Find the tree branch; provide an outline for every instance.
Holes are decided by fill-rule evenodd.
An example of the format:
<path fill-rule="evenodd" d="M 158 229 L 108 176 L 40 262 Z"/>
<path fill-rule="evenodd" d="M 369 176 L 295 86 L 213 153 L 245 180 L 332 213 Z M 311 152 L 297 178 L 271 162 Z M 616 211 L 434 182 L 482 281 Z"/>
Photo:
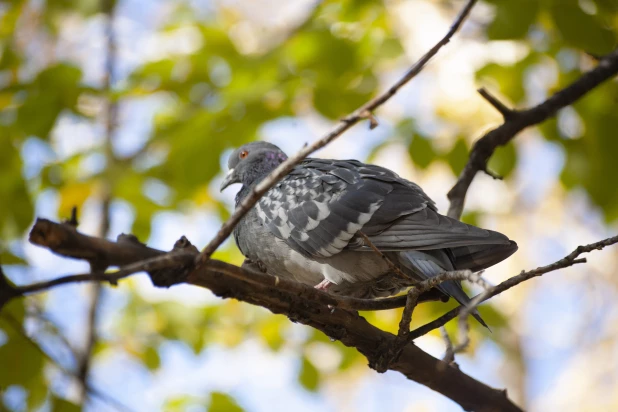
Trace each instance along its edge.
<path fill-rule="evenodd" d="M 109 174 L 115 160 L 112 141 L 114 136 L 118 107 L 117 103 L 112 96 L 112 88 L 114 80 L 114 71 L 116 64 L 116 40 L 114 30 L 114 19 L 116 0 L 101 0 L 101 8 L 106 17 L 105 28 L 105 66 L 102 91 L 105 97 L 105 130 L 104 149 L 107 166 L 103 181 L 103 189 L 101 205 L 102 210 L 99 227 L 99 236 L 104 237 L 108 234 L 111 223 L 112 184 Z M 81 391 L 80 398 L 83 405 L 86 401 L 87 389 L 93 350 L 97 341 L 97 326 L 100 308 L 101 297 L 103 290 L 100 282 L 95 282 L 91 288 L 86 330 L 86 342 L 82 357 L 78 361 L 78 378 L 81 383 Z M 107 267 L 97 262 L 90 262 L 91 272 L 104 272 Z M 74 207 L 71 219 L 77 227 L 76 212 Z"/>
<path fill-rule="evenodd" d="M 484 88 L 481 88 L 477 90 L 479 94 L 499 112 L 501 113 L 505 120 L 513 117 L 516 113 L 514 110 L 509 108 L 503 103 Z"/>
<path fill-rule="evenodd" d="M 555 115 L 557 111 L 572 104 L 596 87 L 618 74 L 618 48 L 611 53 L 601 59 L 595 68 L 585 73 L 577 80 L 567 87 L 559 91 L 542 103 L 527 110 L 516 111 L 509 109 L 493 96 L 483 89 L 478 92 L 504 115 L 505 120 L 503 124 L 487 133 L 473 145 L 468 162 L 461 173 L 456 183 L 447 195 L 450 202 L 448 216 L 457 219 L 461 217 L 467 192 L 478 171 L 485 171 L 487 162 L 497 147 L 505 145 L 511 141 L 517 134 L 526 128 L 541 123 Z"/>
<path fill-rule="evenodd" d="M 608 246 L 618 243 L 618 235 L 598 242 L 583 246 L 579 246 L 569 255 L 551 264 L 528 271 L 523 271 L 519 274 L 504 281 L 491 289 L 478 303 L 489 299 L 523 282 L 550 272 L 582 263 L 586 263 L 586 258 L 578 258 L 581 254 L 590 252 L 594 250 L 600 250 Z M 437 319 L 410 332 L 408 339 L 413 340 L 428 333 L 433 330 L 442 326 L 455 317 L 464 309 L 461 306 L 454 309 Z M 475 301 L 481 294 L 472 299 Z"/>
<path fill-rule="evenodd" d="M 31 231 L 30 241 L 66 257 L 105 259 L 101 262 L 113 267 L 125 263 L 118 272 L 106 274 L 98 273 L 63 278 L 35 285 L 15 287 L 19 294 L 32 293 L 61 284 L 77 281 L 114 281 L 138 271 L 148 271 L 155 285 L 166 287 L 183 282 L 211 289 L 216 295 L 226 298 L 233 298 L 264 307 L 275 313 L 284 314 L 294 321 L 314 327 L 331 337 L 357 349 L 367 357 L 371 367 L 381 372 L 388 369 L 399 371 L 410 379 L 425 385 L 454 400 L 467 409 L 480 410 L 519 410 L 502 392 L 488 387 L 442 362 L 421 351 L 410 341 L 440 326 L 461 313 L 461 308 L 455 309 L 437 320 L 406 334 L 403 346 L 398 337 L 373 327 L 351 309 L 368 300 L 334 296 L 296 282 L 241 268 L 220 261 L 210 260 L 202 267 L 194 268 L 193 263 L 198 251 L 184 237 L 176 243 L 174 251 L 168 253 L 149 248 L 130 236 L 120 236 L 117 243 L 80 234 L 72 225 L 56 223 L 40 218 Z M 494 287 L 481 301 L 504 291 L 524 281 L 551 271 L 585 262 L 579 255 L 617 243 L 618 236 L 588 245 L 581 246 L 564 258 L 552 264 L 522 273 Z M 476 274 L 451 272 L 426 281 L 418 288 L 430 288 L 447 279 L 474 280 L 469 277 Z M 405 303 L 406 295 L 396 298 L 399 304 Z"/>
<path fill-rule="evenodd" d="M 390 259 L 376 247 L 366 234 L 361 231 L 356 232 L 362 237 L 367 246 L 368 246 L 385 261 L 391 270 L 402 279 L 409 279 L 409 276 L 405 275 L 402 271 L 397 265 L 393 263 L 391 259 Z"/>
<path fill-rule="evenodd" d="M 17 296 L 20 296 L 20 292 L 16 290 L 16 289 L 9 281 L 6 277 L 0 265 L 0 313 L 3 307 L 8 301 Z"/>
<path fill-rule="evenodd" d="M 11 315 L 7 313 L 1 313 L 3 319 L 30 345 L 45 358 L 56 367 L 65 375 L 78 380 L 81 384 L 81 380 L 78 373 L 72 371 L 62 365 L 44 350 L 41 347 L 34 339 L 27 334 L 20 322 Z M 133 410 L 128 407 L 113 397 L 89 384 L 86 384 L 86 391 L 90 394 L 100 399 L 111 406 L 120 411 L 132 412 Z"/>
<path fill-rule="evenodd" d="M 216 235 L 201 252 L 196 260 L 197 265 L 205 263 L 219 246 L 225 241 L 242 218 L 257 202 L 262 196 L 282 178 L 288 174 L 296 165 L 310 154 L 323 147 L 340 136 L 358 122 L 368 118 L 373 129 L 378 123 L 371 113 L 393 96 L 407 83 L 422 71 L 425 66 L 452 37 L 458 30 L 476 2 L 476 0 L 468 0 L 466 4 L 445 36 L 407 71 L 404 76 L 385 92 L 363 105 L 353 113 L 341 120 L 340 124 L 332 131 L 320 139 L 302 149 L 282 163 L 257 185 L 251 191 L 238 206 L 232 215 L 221 227 Z"/>
<path fill-rule="evenodd" d="M 44 291 L 63 284 L 81 282 L 108 282 L 114 285 L 119 280 L 139 272 L 149 272 L 155 285 L 166 287 L 185 281 L 181 272 L 191 267 L 197 250 L 187 251 L 188 240 L 183 237 L 178 241 L 174 251 L 166 252 L 150 248 L 140 243 L 132 235 L 119 235 L 117 243 L 83 234 L 70 225 L 57 223 L 44 219 L 37 219 L 30 233 L 30 242 L 48 249 L 60 256 L 85 260 L 93 259 L 102 265 L 122 267 L 118 271 L 111 273 L 95 272 L 87 274 L 71 275 L 29 285 L 12 288 L 11 296 L 21 296 Z M 282 288 L 292 293 L 311 293 L 312 297 L 324 304 L 342 309 L 357 310 L 386 310 L 404 306 L 406 297 L 402 296 L 375 300 L 336 296 L 311 288 L 297 282 L 246 269 L 239 272 L 237 267 L 212 260 L 208 263 L 229 276 L 255 285 Z M 441 294 L 434 291 L 428 291 L 421 295 L 420 301 L 441 300 Z M 174 269 L 170 277 L 164 269 Z"/>
<path fill-rule="evenodd" d="M 135 261 L 134 266 L 121 268 L 118 273 L 83 275 L 78 279 L 91 281 L 96 278 L 110 281 L 110 276 L 118 279 L 140 269 L 149 271 L 153 282 L 159 286 L 168 286 L 183 282 L 210 289 L 217 295 L 226 298 L 233 298 L 264 307 L 275 313 L 283 314 L 292 320 L 316 328 L 330 337 L 358 350 L 367 357 L 370 366 L 380 371 L 383 364 L 385 351 L 395 344 L 396 337 L 373 326 L 355 312 L 348 309 L 350 302 L 363 301 L 337 297 L 296 282 L 241 268 L 212 259 L 200 267 L 191 268 L 198 251 L 183 237 L 175 246 L 174 251 L 167 253 L 149 248 L 134 240 L 128 241 L 122 236 L 120 243 L 95 238 L 79 233 L 72 226 L 38 219 L 32 230 L 30 238 L 34 243 L 67 257 L 84 256 L 109 258 L 104 263 L 110 266 Z M 451 367 L 445 367 L 443 362 L 430 356 L 412 344 L 406 344 L 398 357 L 389 362 L 388 369 L 400 372 L 410 379 L 427 386 L 454 400 L 467 410 L 484 411 L 521 411 L 505 395 L 503 391 L 494 389 Z M 161 260 L 171 258 L 179 259 L 176 266 L 169 266 Z M 41 285 L 35 288 L 23 286 L 17 290 L 41 291 Z M 148 261 L 140 263 L 145 257 Z"/>

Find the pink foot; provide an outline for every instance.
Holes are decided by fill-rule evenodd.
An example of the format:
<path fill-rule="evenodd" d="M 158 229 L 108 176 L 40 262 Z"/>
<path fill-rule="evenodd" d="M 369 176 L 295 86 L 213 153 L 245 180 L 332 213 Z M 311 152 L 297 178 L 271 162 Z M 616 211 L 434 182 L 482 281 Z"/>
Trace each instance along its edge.
<path fill-rule="evenodd" d="M 326 279 L 325 279 L 315 286 L 316 289 L 324 291 L 327 291 L 329 288 L 333 283 Z"/>

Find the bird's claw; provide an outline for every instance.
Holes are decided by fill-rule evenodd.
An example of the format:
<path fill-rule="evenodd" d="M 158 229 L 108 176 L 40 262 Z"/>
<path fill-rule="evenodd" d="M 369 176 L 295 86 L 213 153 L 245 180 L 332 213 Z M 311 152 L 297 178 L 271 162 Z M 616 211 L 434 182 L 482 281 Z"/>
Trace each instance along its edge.
<path fill-rule="evenodd" d="M 324 279 L 313 288 L 323 291 L 327 291 L 329 288 L 333 283 L 326 279 Z"/>

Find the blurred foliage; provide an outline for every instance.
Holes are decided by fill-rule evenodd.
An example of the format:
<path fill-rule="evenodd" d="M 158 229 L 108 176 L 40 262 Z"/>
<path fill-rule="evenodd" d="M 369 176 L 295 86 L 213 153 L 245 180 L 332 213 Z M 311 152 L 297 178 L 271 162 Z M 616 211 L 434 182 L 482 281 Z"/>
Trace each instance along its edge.
<path fill-rule="evenodd" d="M 316 114 L 331 121 L 343 117 L 379 92 L 381 74 L 408 64 L 392 14 L 381 0 L 323 1 L 300 22 L 270 42 L 253 33 L 234 35 L 244 22 L 242 15 L 222 6 L 208 18 L 192 9 L 193 2 L 171 2 L 166 24 L 156 28 L 159 41 L 173 43 L 188 37 L 192 47 L 169 50 L 158 59 L 139 62 L 107 96 L 101 85 L 86 76 L 85 62 L 62 57 L 64 23 L 69 19 L 87 24 L 102 18 L 98 1 L 0 1 L 0 199 L 0 263 L 7 265 L 23 265 L 25 257 L 14 246 L 34 219 L 34 205 L 45 192 L 58 197 L 58 215 L 65 218 L 72 206 L 100 200 L 102 183 L 111 183 L 113 200 L 123 202 L 135 212 L 131 230 L 144 242 L 149 238 L 152 219 L 160 212 L 205 209 L 224 219 L 230 211 L 207 188 L 220 171 L 220 159 L 225 150 L 260 137 L 263 126 L 278 119 Z M 321 382 L 367 362 L 359 353 L 310 329 L 303 339 L 288 339 L 292 324 L 286 319 L 234 301 L 191 307 L 175 301 L 149 302 L 132 291 L 114 323 L 119 340 L 102 338 L 96 345 L 96 357 L 111 351 L 124 351 L 153 372 L 161 369 L 160 346 L 167 341 L 179 341 L 197 354 L 213 344 L 232 348 L 251 338 L 276 352 L 289 347 L 298 352 L 298 381 L 307 391 L 319 391 Z M 479 83 L 491 86 L 518 108 L 539 102 L 539 97 L 566 86 L 595 63 L 591 55 L 602 55 L 616 47 L 618 31 L 618 0 L 485 0 L 492 16 L 482 27 L 481 40 L 515 41 L 526 51 L 516 63 L 487 62 L 476 74 Z M 608 190 L 608 183 L 618 179 L 618 142 L 614 137 L 618 116 L 618 83 L 610 82 L 576 103 L 568 115 L 546 122 L 537 130 L 564 150 L 565 158 L 561 179 L 565 189 L 583 189 L 609 222 L 618 219 L 618 190 Z M 33 410 L 47 402 L 53 411 L 76 411 L 78 407 L 54 391 L 45 370 L 54 367 L 19 326 L 25 323 L 27 301 L 17 299 L 4 309 L 0 318 L 0 388 L 21 387 L 27 392 L 27 410 Z M 405 144 L 416 167 L 426 169 L 445 163 L 455 176 L 464 168 L 472 139 L 470 126 L 443 116 L 441 120 L 452 132 L 446 144 L 418 126 L 418 118 L 401 118 L 386 141 L 376 141 L 373 154 L 392 143 Z M 121 111 L 127 105 L 163 102 L 142 145 L 127 153 L 115 146 L 110 154 L 103 141 L 105 98 L 117 102 Z M 209 411 L 242 411 L 230 395 L 216 392 L 204 399 L 182 396 L 168 400 L 165 410 L 185 410 L 193 405 L 206 405 Z M 491 335 L 474 325 L 472 342 L 490 338 L 499 344 L 507 320 L 491 306 L 483 306 L 481 312 L 494 331 Z M 488 167 L 508 179 L 518 164 L 517 144 L 498 149 Z M 396 331 L 400 310 L 364 314 L 375 326 Z M 71 148 L 59 149 L 62 121 L 83 125 L 92 135 L 70 136 Z M 435 318 L 455 304 L 422 304 L 415 313 L 415 323 Z M 329 350 L 339 354 L 334 370 L 316 362 L 315 353 Z M 218 257 L 238 263 L 239 253 L 229 248 L 218 252 Z M 480 213 L 470 210 L 463 219 L 476 224 Z M 534 91 L 526 86 L 534 75 L 545 80 L 534 82 Z"/>

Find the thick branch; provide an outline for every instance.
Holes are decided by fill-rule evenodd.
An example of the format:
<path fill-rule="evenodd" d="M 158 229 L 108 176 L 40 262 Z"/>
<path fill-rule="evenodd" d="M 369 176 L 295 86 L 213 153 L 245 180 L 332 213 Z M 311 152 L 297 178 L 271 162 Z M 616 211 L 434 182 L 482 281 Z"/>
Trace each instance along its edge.
<path fill-rule="evenodd" d="M 255 271 L 251 271 L 215 260 L 210 260 L 205 264 L 185 274 L 183 266 L 166 274 L 164 286 L 183 282 L 207 288 L 220 297 L 233 298 L 264 307 L 275 313 L 284 314 L 292 320 L 315 328 L 357 350 L 367 357 L 370 365 L 375 368 L 384 363 L 383 358 L 386 348 L 393 347 L 396 337 L 373 326 L 355 312 L 341 309 L 348 302 L 354 301 L 333 296 L 308 286 Z M 430 356 L 411 343 L 402 348 L 399 356 L 389 363 L 389 369 L 399 371 L 410 379 L 427 386 L 450 398 L 467 410 L 484 411 L 519 411 L 520 409 L 509 400 L 503 392 L 489 387 L 454 368 L 444 366 L 443 362 Z M 138 265 L 145 265 L 140 260 L 153 254 L 154 250 L 134 241 L 117 243 L 101 239 L 94 241 L 89 237 L 78 232 L 69 225 L 56 223 L 45 220 L 38 220 L 30 236 L 39 245 L 66 256 L 105 256 L 110 259 L 106 263 L 111 266 L 121 261 L 127 262 L 129 249 Z M 190 253 L 191 246 L 185 239 L 173 252 L 162 255 L 161 259 L 171 256 L 187 256 L 192 263 L 197 252 Z M 86 252 L 82 251 L 86 247 L 99 248 Z M 149 264 L 159 261 L 150 257 Z M 152 280 L 161 284 L 161 278 Z M 67 243 L 58 242 L 63 238 Z M 160 255 L 165 252 L 155 251 Z"/>
<path fill-rule="evenodd" d="M 38 219 L 30 233 L 30 242 L 46 248 L 61 256 L 86 260 L 95 259 L 103 265 L 122 267 L 119 271 L 111 273 L 96 273 L 71 275 L 47 281 L 11 289 L 10 297 L 40 292 L 63 284 L 79 282 L 105 281 L 114 284 L 121 279 L 139 272 L 150 272 L 153 283 L 158 286 L 167 286 L 184 281 L 179 274 L 178 268 L 189 267 L 195 254 L 182 249 L 171 252 L 166 252 L 150 248 L 140 243 L 130 235 L 120 235 L 117 243 L 79 233 L 72 225 L 55 223 L 46 219 Z M 324 304 L 343 309 L 358 310 L 386 310 L 405 306 L 405 296 L 374 300 L 332 295 L 287 279 L 283 279 L 248 269 L 238 272 L 235 266 L 223 265 L 219 261 L 211 260 L 209 265 L 231 276 L 255 285 L 274 286 L 298 294 L 310 293 L 312 298 Z M 425 301 L 440 300 L 442 295 L 435 291 L 427 291 L 421 295 L 419 302 Z M 163 270 L 175 268 L 172 279 L 165 278 Z M 183 236 L 180 241 L 188 242 Z"/>
<path fill-rule="evenodd" d="M 381 358 L 385 350 L 394 345 L 396 337 L 373 326 L 356 313 L 343 310 L 332 310 L 317 302 L 292 295 L 280 290 L 254 286 L 248 287 L 237 279 L 226 279 L 210 272 L 207 268 L 201 267 L 189 275 L 188 282 L 194 284 L 207 287 L 220 296 L 234 298 L 265 307 L 275 313 L 281 313 L 300 323 L 314 327 L 334 339 L 338 339 L 347 346 L 353 347 L 366 356 L 372 368 L 381 363 Z M 443 362 L 427 354 L 412 344 L 407 344 L 398 358 L 389 364 L 389 369 L 400 372 L 410 379 L 426 386 L 448 397 L 461 405 L 465 410 L 484 411 L 519 411 L 520 409 L 509 400 L 503 392 L 489 387 L 454 368 L 442 366 Z"/>
<path fill-rule="evenodd" d="M 212 254 L 227 238 L 242 218 L 270 188 L 291 171 L 295 165 L 312 153 L 321 148 L 340 136 L 358 122 L 365 119 L 369 119 L 372 128 L 378 124 L 372 114 L 373 111 L 382 105 L 398 92 L 403 86 L 420 73 L 431 58 L 435 56 L 442 47 L 447 44 L 460 27 L 477 0 L 469 0 L 458 16 L 447 34 L 417 62 L 409 69 L 403 77 L 384 93 L 373 99 L 342 120 L 338 126 L 328 134 L 310 145 L 306 146 L 277 167 L 246 196 L 230 217 L 222 226 L 216 235 L 202 251 L 197 260 L 198 265 L 206 262 Z"/>
<path fill-rule="evenodd" d="M 388 369 L 399 371 L 411 379 L 428 386 L 461 404 L 465 408 L 477 410 L 518 410 L 501 392 L 490 388 L 460 372 L 454 376 L 451 368 L 416 348 L 410 341 L 445 323 L 456 316 L 461 309 L 456 309 L 435 321 L 407 334 L 406 339 L 409 343 L 403 346 L 393 359 L 391 348 L 400 346 L 396 337 L 373 327 L 355 313 L 347 310 L 367 300 L 337 297 L 296 282 L 241 268 L 211 259 L 203 267 L 187 271 L 197 254 L 197 250 L 180 247 L 169 253 L 146 247 L 130 237 L 120 236 L 120 243 L 90 237 L 77 232 L 71 225 L 54 223 L 40 218 L 31 231 L 31 241 L 64 256 L 107 257 L 110 266 L 123 262 L 132 261 L 137 263 L 122 268 L 118 273 L 78 275 L 35 285 L 14 288 L 20 294 L 43 290 L 47 287 L 78 280 L 99 280 L 112 281 L 141 270 L 150 271 L 152 282 L 162 287 L 183 282 L 209 288 L 218 296 L 230 297 L 265 307 L 274 312 L 284 314 L 293 320 L 316 328 L 349 346 L 355 347 L 368 358 L 371 366 L 380 371 Z M 586 261 L 578 256 L 584 253 L 618 243 L 618 236 L 578 248 L 568 256 L 552 264 L 522 273 L 492 288 L 488 298 L 536 276 Z M 171 268 L 165 276 L 154 276 L 158 271 Z M 461 380 L 465 381 L 466 393 L 461 393 Z M 405 296 L 397 298 L 400 304 L 405 302 Z M 433 369 L 424 369 L 429 363 Z M 189 243 L 183 238 L 179 243 Z M 469 275 L 456 274 L 463 278 Z M 439 282 L 439 278 L 429 281 Z M 474 404 L 482 400 L 482 405 Z"/>
<path fill-rule="evenodd" d="M 487 133 L 475 143 L 470 154 L 469 160 L 453 188 L 449 191 L 448 196 L 451 203 L 448 213 L 449 217 L 459 219 L 462 213 L 467 192 L 477 172 L 485 170 L 487 162 L 497 147 L 505 145 L 511 141 L 517 134 L 526 128 L 541 123 L 555 115 L 557 111 L 572 104 L 596 87 L 618 74 L 618 48 L 600 60 L 598 66 L 584 74 L 572 84 L 558 92 L 542 103 L 529 109 L 521 111 L 514 111 L 507 108 L 494 97 L 485 92 L 481 94 L 504 115 L 505 119 L 503 124 Z"/>

